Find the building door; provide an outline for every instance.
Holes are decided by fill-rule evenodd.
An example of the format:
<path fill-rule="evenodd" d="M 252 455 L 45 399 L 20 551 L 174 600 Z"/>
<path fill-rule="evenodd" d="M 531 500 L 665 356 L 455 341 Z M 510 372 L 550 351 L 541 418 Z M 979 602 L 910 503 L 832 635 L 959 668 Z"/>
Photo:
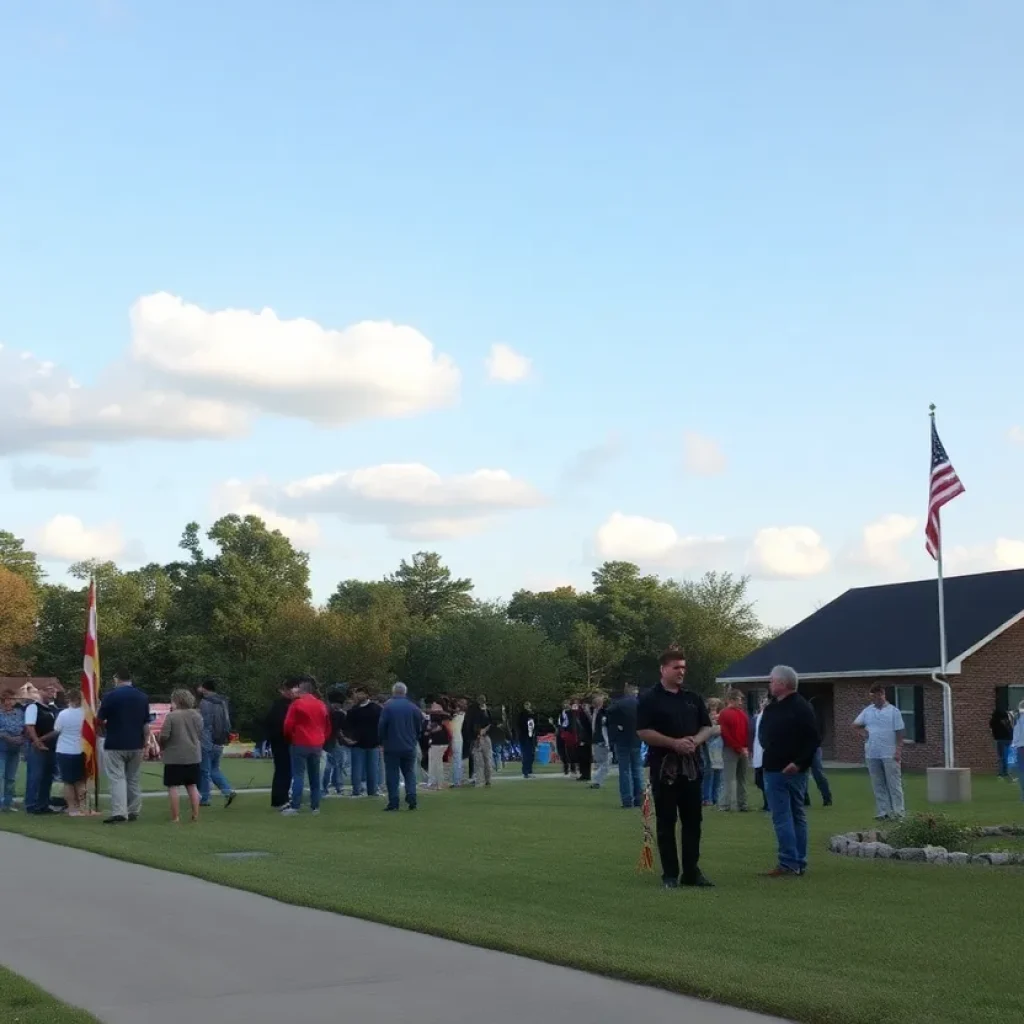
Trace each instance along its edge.
<path fill-rule="evenodd" d="M 835 760 L 834 703 L 833 685 L 826 683 L 801 683 L 799 691 L 811 704 L 815 711 L 819 729 L 822 739 L 822 753 L 825 760 Z"/>

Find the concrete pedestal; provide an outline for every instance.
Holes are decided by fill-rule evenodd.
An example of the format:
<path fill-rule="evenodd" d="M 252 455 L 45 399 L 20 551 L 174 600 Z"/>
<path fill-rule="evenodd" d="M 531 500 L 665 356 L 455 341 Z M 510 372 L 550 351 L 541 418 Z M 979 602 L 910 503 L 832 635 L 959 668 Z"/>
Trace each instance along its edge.
<path fill-rule="evenodd" d="M 930 803 L 951 803 L 972 802 L 971 770 L 967 768 L 927 768 L 927 798 Z"/>

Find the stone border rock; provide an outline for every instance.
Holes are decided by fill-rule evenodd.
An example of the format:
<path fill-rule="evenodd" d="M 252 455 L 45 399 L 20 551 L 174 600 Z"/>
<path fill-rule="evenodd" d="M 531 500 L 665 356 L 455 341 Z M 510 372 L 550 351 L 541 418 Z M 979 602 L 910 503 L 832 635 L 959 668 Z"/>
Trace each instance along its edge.
<path fill-rule="evenodd" d="M 993 866 L 1014 865 L 1024 865 L 1024 852 L 994 851 L 975 855 L 960 851 L 950 851 L 943 847 L 929 846 L 922 848 L 897 848 L 885 842 L 886 835 L 884 831 L 873 830 L 865 832 L 853 832 L 832 836 L 829 845 L 830 852 L 840 855 L 868 859 L 882 859 L 950 865 L 963 865 L 972 864 Z M 1024 825 L 983 826 L 977 830 L 978 837 L 1011 837 L 1024 836 Z"/>

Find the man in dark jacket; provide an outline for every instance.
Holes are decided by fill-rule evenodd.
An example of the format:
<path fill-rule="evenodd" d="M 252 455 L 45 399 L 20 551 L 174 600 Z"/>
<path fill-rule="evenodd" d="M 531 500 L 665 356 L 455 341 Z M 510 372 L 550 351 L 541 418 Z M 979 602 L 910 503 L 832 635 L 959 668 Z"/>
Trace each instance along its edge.
<path fill-rule="evenodd" d="M 230 782 L 221 772 L 220 765 L 224 747 L 230 740 L 231 724 L 227 701 L 217 692 L 218 684 L 215 679 L 206 679 L 198 688 L 200 699 L 199 709 L 203 724 L 199 794 L 201 806 L 210 806 L 211 785 L 216 785 L 226 799 L 225 808 L 230 807 L 236 796 Z"/>
<path fill-rule="evenodd" d="M 272 809 L 281 810 L 288 805 L 290 797 L 291 779 L 291 767 L 290 746 L 284 734 L 284 724 L 290 704 L 297 696 L 297 691 L 289 680 L 279 686 L 279 695 L 272 704 L 265 721 L 264 730 L 265 738 L 270 746 L 274 764 L 271 792 Z"/>
<path fill-rule="evenodd" d="M 377 796 L 379 784 L 379 720 L 381 713 L 381 706 L 370 699 L 368 692 L 363 688 L 357 688 L 353 693 L 353 706 L 347 711 L 345 731 L 350 750 L 353 797 L 367 796 Z"/>
<path fill-rule="evenodd" d="M 798 675 L 790 666 L 780 666 L 773 668 L 770 679 L 770 690 L 773 700 L 764 708 L 759 731 L 763 754 L 764 785 L 778 843 L 778 866 L 766 874 L 772 878 L 793 878 L 803 874 L 807 868 L 808 836 L 804 802 L 807 790 L 808 772 L 821 741 L 816 716 L 809 702 L 798 693 Z"/>
<path fill-rule="evenodd" d="M 996 747 L 998 762 L 998 776 L 1009 782 L 1010 777 L 1009 773 L 1008 756 L 1012 740 L 1014 724 L 1012 715 L 1008 710 L 996 708 L 990 719 L 990 730 Z"/>
<path fill-rule="evenodd" d="M 615 750 L 619 769 L 619 785 L 622 808 L 629 809 L 641 807 L 644 793 L 644 782 L 640 740 L 637 735 L 637 722 L 638 690 L 634 684 L 626 684 L 622 697 L 615 701 L 608 710 L 607 725 L 610 743 Z"/>
<path fill-rule="evenodd" d="M 530 702 L 524 702 L 523 709 L 518 718 L 517 728 L 521 757 L 522 774 L 524 778 L 532 778 L 536 751 L 537 721 Z"/>

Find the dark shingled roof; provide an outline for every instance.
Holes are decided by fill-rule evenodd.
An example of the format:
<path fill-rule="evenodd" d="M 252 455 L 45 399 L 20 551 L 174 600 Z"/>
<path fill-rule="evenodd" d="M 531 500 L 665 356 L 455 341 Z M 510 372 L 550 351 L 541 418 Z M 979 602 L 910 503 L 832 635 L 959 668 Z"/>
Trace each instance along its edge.
<path fill-rule="evenodd" d="M 861 674 L 866 676 L 919 669 L 933 671 L 939 668 L 938 608 L 937 583 L 933 580 L 851 589 L 749 655 L 728 667 L 718 678 L 723 681 L 767 678 L 776 664 L 791 665 L 800 675 Z M 1024 611 L 1024 569 L 946 578 L 944 590 L 948 658 L 951 662 Z"/>

